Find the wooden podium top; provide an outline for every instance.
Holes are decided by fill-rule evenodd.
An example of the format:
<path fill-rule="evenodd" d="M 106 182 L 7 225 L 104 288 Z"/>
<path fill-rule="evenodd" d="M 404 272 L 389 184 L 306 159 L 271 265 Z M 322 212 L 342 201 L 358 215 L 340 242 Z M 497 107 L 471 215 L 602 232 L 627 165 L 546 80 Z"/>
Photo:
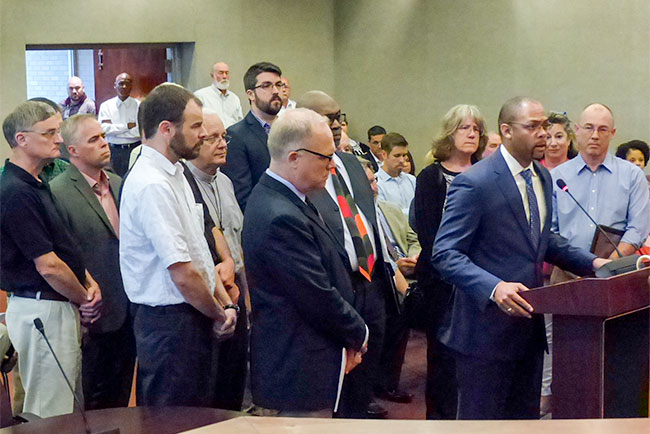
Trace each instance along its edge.
<path fill-rule="evenodd" d="M 523 292 L 519 294 L 532 305 L 536 313 L 550 313 L 560 315 L 593 316 L 605 318 L 644 308 L 650 306 L 650 287 L 647 280 L 650 275 L 650 267 L 607 278 L 585 278 L 534 289 L 527 292 Z"/>

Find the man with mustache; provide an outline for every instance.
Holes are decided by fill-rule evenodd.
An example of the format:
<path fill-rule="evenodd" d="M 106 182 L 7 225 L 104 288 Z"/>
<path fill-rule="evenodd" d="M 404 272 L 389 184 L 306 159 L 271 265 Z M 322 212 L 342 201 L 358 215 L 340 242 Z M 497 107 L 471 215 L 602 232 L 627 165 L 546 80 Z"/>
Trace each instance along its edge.
<path fill-rule="evenodd" d="M 541 387 L 543 353 L 546 347 L 543 315 L 534 315 L 533 307 L 521 297 L 520 293 L 543 284 L 542 263 L 550 262 L 585 276 L 608 261 L 570 245 L 566 239 L 550 231 L 552 211 L 552 179 L 547 170 L 536 161 L 543 155 L 549 125 L 542 104 L 528 97 L 516 97 L 505 102 L 499 114 L 498 121 L 503 144 L 493 156 L 481 161 L 456 177 L 450 187 L 446 207 L 434 245 L 432 263 L 447 282 L 455 286 L 450 323 L 440 330 L 440 341 L 456 353 L 456 375 L 458 383 L 457 419 L 535 419 L 539 417 L 539 398 Z"/>
<path fill-rule="evenodd" d="M 211 372 L 211 348 L 213 334 L 219 337 L 233 333 L 237 315 L 234 309 L 224 309 L 215 296 L 216 287 L 215 268 L 204 234 L 202 204 L 197 204 L 178 160 L 195 158 L 207 136 L 204 126 L 200 100 L 180 85 L 166 83 L 156 87 L 142 103 L 139 114 L 144 140 L 141 154 L 124 183 L 120 208 L 120 264 L 125 291 L 134 306 L 134 329 L 138 357 L 137 404 L 148 406 L 210 406 L 212 401 L 206 381 Z"/>
<path fill-rule="evenodd" d="M 202 101 L 204 109 L 209 110 L 217 114 L 225 126 L 227 128 L 243 119 L 241 103 L 237 95 L 229 90 L 230 81 L 229 80 L 230 73 L 228 64 L 222 62 L 218 62 L 213 65 L 210 75 L 212 79 L 212 84 L 208 86 L 195 91 L 195 95 Z"/>
<path fill-rule="evenodd" d="M 247 115 L 244 119 L 227 129 L 230 139 L 228 163 L 221 169 L 232 180 L 239 206 L 244 212 L 249 195 L 263 173 L 269 167 L 270 155 L 267 146 L 267 140 L 270 129 L 282 106 L 282 100 L 280 94 L 285 85 L 281 80 L 281 69 L 272 63 L 264 62 L 253 64 L 244 75 L 244 84 L 251 108 Z"/>

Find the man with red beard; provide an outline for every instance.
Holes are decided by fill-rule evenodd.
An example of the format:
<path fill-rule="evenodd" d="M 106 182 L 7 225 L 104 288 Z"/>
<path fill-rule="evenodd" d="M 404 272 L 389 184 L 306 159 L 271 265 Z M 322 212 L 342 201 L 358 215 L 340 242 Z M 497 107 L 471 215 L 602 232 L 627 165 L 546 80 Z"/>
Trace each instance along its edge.
<path fill-rule="evenodd" d="M 282 81 L 280 68 L 272 63 L 261 62 L 251 66 L 247 71 L 244 77 L 244 84 L 251 108 L 247 115 L 244 119 L 228 128 L 230 139 L 228 161 L 222 170 L 233 182 L 238 202 L 243 212 L 252 189 L 256 185 L 264 171 L 269 167 L 270 155 L 267 146 L 267 140 L 270 129 L 282 106 L 282 100 L 280 94 L 285 85 Z"/>
<path fill-rule="evenodd" d="M 142 127 L 144 143 L 141 154 L 124 183 L 120 209 L 120 264 L 125 290 L 134 307 L 134 329 L 138 357 L 137 404 L 148 406 L 211 406 L 210 390 L 205 385 L 211 369 L 211 343 L 213 335 L 220 337 L 232 334 L 236 323 L 236 311 L 222 307 L 215 296 L 216 285 L 214 264 L 203 231 L 203 213 L 201 204 L 197 204 L 178 159 L 191 159 L 198 156 L 203 140 L 207 138 L 200 100 L 179 85 L 166 83 L 156 87 L 143 102 L 139 112 L 139 122 Z"/>

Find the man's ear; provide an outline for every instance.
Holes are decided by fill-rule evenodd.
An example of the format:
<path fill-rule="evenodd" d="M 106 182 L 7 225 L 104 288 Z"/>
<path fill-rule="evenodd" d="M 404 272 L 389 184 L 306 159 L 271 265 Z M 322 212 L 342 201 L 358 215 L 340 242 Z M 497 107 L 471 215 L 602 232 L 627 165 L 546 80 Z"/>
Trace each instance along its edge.
<path fill-rule="evenodd" d="M 500 126 L 500 130 L 501 132 L 502 138 L 511 138 L 512 136 L 512 126 L 506 123 L 502 123 Z"/>
<path fill-rule="evenodd" d="M 167 136 L 172 137 L 175 135 L 176 131 L 176 126 L 171 122 L 167 120 L 164 120 L 159 123 L 157 130 L 157 134 L 161 134 L 163 136 Z"/>
<path fill-rule="evenodd" d="M 69 145 L 71 146 L 67 146 L 67 150 L 70 156 L 72 157 L 76 157 L 78 156 L 78 152 L 75 146 L 73 145 Z M 62 147 L 64 147 L 67 145 L 63 144 Z"/>

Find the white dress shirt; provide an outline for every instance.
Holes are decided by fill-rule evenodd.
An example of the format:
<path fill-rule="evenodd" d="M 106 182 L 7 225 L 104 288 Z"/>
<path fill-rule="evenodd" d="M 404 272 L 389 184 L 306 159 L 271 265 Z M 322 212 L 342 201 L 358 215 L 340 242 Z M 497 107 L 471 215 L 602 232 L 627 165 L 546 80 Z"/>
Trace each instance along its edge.
<path fill-rule="evenodd" d="M 140 140 L 139 127 L 137 117 L 140 101 L 130 97 L 123 101 L 117 96 L 102 103 L 99 109 L 98 119 L 109 143 L 116 144 L 128 144 L 136 142 Z M 133 128 L 128 129 L 128 123 L 136 123 Z M 112 123 L 104 123 L 103 120 L 110 120 Z"/>
<path fill-rule="evenodd" d="M 353 271 L 358 271 L 359 267 L 358 260 L 350 232 L 339 208 L 339 212 L 344 232 L 344 245 L 350 261 L 350 266 Z M 342 161 L 338 155 L 334 154 L 333 159 L 337 169 L 344 179 L 349 191 L 354 199 L 354 193 L 349 176 Z M 358 208 L 359 214 L 367 230 L 370 241 L 373 247 L 373 253 L 376 259 L 377 253 L 375 242 L 373 226 L 369 224 L 368 220 L 360 208 Z M 338 205 L 337 195 L 333 183 L 331 173 L 327 180 L 325 188 L 336 204 Z"/>
<path fill-rule="evenodd" d="M 211 290 L 215 289 L 215 273 L 213 261 L 204 234 L 203 207 L 195 202 L 191 189 L 183 174 L 183 169 L 180 163 L 173 164 L 164 156 L 149 146 L 143 146 L 141 155 L 124 182 L 120 208 L 120 265 L 125 292 L 132 302 L 152 306 L 180 304 L 186 301 L 170 277 L 168 267 L 179 262 L 192 262 Z"/>
<path fill-rule="evenodd" d="M 214 112 L 219 115 L 226 128 L 243 119 L 243 115 L 240 101 L 236 94 L 228 90 L 224 94 L 213 84 L 195 91 L 195 96 L 201 100 L 204 108 Z"/>

